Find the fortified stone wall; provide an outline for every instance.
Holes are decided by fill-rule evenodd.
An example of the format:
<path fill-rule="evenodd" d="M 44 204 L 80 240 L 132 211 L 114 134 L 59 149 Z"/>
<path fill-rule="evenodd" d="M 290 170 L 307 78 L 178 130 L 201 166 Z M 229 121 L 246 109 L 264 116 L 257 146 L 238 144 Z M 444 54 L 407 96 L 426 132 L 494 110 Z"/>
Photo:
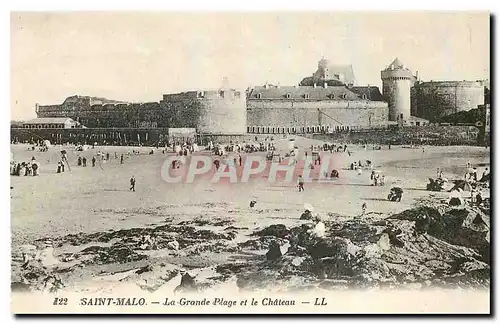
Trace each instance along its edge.
<path fill-rule="evenodd" d="M 343 132 L 328 134 L 313 134 L 312 138 L 320 140 L 341 142 L 346 143 L 355 143 L 359 144 L 364 143 L 389 145 L 387 144 L 400 145 L 420 144 L 427 145 L 484 145 L 483 139 L 479 138 L 479 128 L 468 126 L 422 126 L 420 127 L 412 127 L 398 128 L 387 130 L 374 130 L 354 132 Z"/>
<path fill-rule="evenodd" d="M 40 106 L 36 109 L 38 117 L 68 117 L 78 121 L 89 128 L 163 128 L 167 127 L 196 128 L 199 133 L 228 134 L 241 134 L 246 132 L 246 108 L 245 99 L 241 92 L 232 90 L 200 92 L 194 91 L 169 95 L 164 95 L 164 100 L 159 102 L 137 103 L 101 103 L 91 105 L 92 101 L 87 97 L 68 97 L 62 105 Z"/>
<path fill-rule="evenodd" d="M 39 118 L 48 117 L 68 117 L 76 120 L 76 116 L 77 117 L 80 110 L 90 109 L 90 99 L 82 97 L 73 96 L 67 98 L 62 104 L 58 105 L 42 105 L 37 107 L 36 113 Z"/>
<path fill-rule="evenodd" d="M 247 106 L 248 124 L 249 128 L 260 126 L 290 128 L 294 127 L 297 128 L 321 125 L 327 125 L 334 129 L 339 126 L 348 126 L 349 128 L 375 126 L 387 123 L 388 109 L 387 103 L 382 102 L 362 101 L 339 101 L 333 100 L 311 101 L 264 100 L 248 100 Z"/>
<path fill-rule="evenodd" d="M 462 111 L 466 111 L 477 108 L 480 105 L 484 105 L 484 87 L 480 82 L 458 81 L 446 81 L 442 82 L 428 82 L 417 84 L 411 89 L 412 97 L 412 115 L 434 121 L 439 118 Z"/>
<path fill-rule="evenodd" d="M 245 134 L 247 122 L 245 97 L 241 92 L 233 90 L 221 90 L 219 91 L 208 91 L 190 92 L 179 94 L 165 95 L 161 105 L 171 105 L 175 111 L 175 115 L 183 114 L 183 117 L 177 119 L 178 127 L 192 127 L 196 128 L 199 134 Z M 190 111 L 189 116 L 186 116 L 186 111 Z M 182 125 L 182 123 L 189 123 L 189 125 Z"/>

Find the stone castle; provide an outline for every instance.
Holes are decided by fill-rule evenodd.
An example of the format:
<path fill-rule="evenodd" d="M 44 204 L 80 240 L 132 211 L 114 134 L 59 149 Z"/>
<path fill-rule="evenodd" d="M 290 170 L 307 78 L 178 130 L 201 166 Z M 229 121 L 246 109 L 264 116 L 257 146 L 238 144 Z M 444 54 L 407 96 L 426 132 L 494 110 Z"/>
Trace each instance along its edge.
<path fill-rule="evenodd" d="M 161 101 L 144 103 L 130 103 L 86 96 L 71 96 L 59 105 L 36 105 L 37 118 L 71 118 L 87 128 L 151 129 L 156 128 L 193 128 L 199 134 L 219 134 L 236 135 L 249 133 L 258 134 L 283 134 L 326 133 L 390 127 L 395 126 L 423 126 L 447 115 L 476 108 L 484 103 L 484 83 L 470 81 L 422 82 L 397 58 L 381 71 L 382 93 L 377 86 L 357 86 L 352 66 L 333 65 L 324 58 L 318 62 L 318 68 L 310 77 L 306 77 L 296 85 L 284 86 L 268 84 L 251 88 L 245 92 L 225 87 L 217 90 L 195 91 L 164 95 Z M 42 123 L 31 122 L 26 128 L 52 128 Z"/>

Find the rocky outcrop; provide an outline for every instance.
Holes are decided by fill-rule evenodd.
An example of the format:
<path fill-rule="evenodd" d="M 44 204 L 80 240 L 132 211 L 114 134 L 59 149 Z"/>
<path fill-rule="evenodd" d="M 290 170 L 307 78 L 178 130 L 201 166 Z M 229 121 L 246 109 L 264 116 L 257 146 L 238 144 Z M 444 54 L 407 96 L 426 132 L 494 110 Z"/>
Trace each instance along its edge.
<path fill-rule="evenodd" d="M 233 242 L 237 234 L 241 235 L 240 229 L 232 226 L 215 231 L 184 225 L 163 225 L 155 227 L 73 235 L 57 238 L 39 240 L 36 246 L 24 246 L 13 253 L 12 289 L 54 291 L 65 287 L 65 274 L 70 273 L 77 267 L 91 265 L 101 270 L 106 265 L 134 270 L 125 276 L 147 291 L 156 291 L 168 282 L 177 284 L 176 292 L 199 290 L 233 278 L 239 290 L 268 290 L 338 289 L 380 287 L 426 287 L 433 286 L 490 287 L 490 246 L 489 242 L 490 224 L 489 210 L 469 206 L 454 208 L 446 204 L 436 206 L 428 205 L 413 208 L 384 219 L 374 219 L 367 217 L 344 221 L 315 221 L 288 228 L 282 224 L 275 224 L 254 231 L 246 241 Z M 167 264 L 153 264 L 151 254 L 166 251 L 162 258 L 170 258 Z M 203 279 L 192 271 L 202 267 L 212 267 L 213 274 Z M 72 252 L 56 254 L 51 246 L 71 246 Z M 216 264 L 210 263 L 206 255 L 217 255 Z M 317 225 L 321 224 L 321 235 L 317 235 Z M 227 226 L 222 221 L 220 227 Z"/>

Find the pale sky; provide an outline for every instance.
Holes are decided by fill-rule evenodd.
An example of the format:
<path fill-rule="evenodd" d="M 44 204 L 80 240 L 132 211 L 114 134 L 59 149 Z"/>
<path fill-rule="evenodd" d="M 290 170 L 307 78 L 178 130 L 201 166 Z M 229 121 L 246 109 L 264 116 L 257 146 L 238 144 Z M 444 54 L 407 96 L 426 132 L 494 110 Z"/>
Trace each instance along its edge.
<path fill-rule="evenodd" d="M 358 85 L 381 85 L 380 73 L 396 56 L 423 80 L 473 80 L 490 78 L 490 45 L 489 14 L 485 12 L 437 13 L 312 12 L 298 13 L 158 13 L 149 12 L 122 13 L 75 13 L 11 13 L 11 117 L 15 120 L 35 118 L 35 104 L 59 104 L 67 97 L 75 94 L 105 97 L 111 99 L 136 102 L 159 101 L 163 94 L 198 89 L 215 89 L 221 86 L 223 77 L 227 77 L 231 86 L 242 90 L 250 86 L 262 85 L 266 82 L 284 85 L 294 85 L 317 69 L 317 61 L 323 56 L 335 64 L 352 64 Z"/>

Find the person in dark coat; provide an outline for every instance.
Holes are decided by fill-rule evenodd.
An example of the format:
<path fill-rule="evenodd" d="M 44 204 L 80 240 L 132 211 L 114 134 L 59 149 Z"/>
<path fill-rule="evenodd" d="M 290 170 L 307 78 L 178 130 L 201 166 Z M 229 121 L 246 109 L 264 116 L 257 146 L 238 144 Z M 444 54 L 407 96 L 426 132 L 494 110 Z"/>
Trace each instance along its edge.
<path fill-rule="evenodd" d="M 92 158 L 92 167 L 95 167 L 96 159 L 94 155 Z"/>
<path fill-rule="evenodd" d="M 298 191 L 301 192 L 305 190 L 304 187 L 304 181 L 301 175 L 299 175 L 298 178 L 297 183 L 298 181 Z"/>
<path fill-rule="evenodd" d="M 130 180 L 130 184 L 131 186 L 129 190 L 131 190 L 135 192 L 135 187 L 136 181 L 134 176 L 132 176 Z"/>
<path fill-rule="evenodd" d="M 480 192 L 478 192 L 478 194 L 476 196 L 476 204 L 479 205 L 483 202 L 483 200 L 482 196 Z"/>
<path fill-rule="evenodd" d="M 87 165 L 87 161 L 86 157 L 83 157 L 82 160 L 83 167 L 86 167 Z"/>

